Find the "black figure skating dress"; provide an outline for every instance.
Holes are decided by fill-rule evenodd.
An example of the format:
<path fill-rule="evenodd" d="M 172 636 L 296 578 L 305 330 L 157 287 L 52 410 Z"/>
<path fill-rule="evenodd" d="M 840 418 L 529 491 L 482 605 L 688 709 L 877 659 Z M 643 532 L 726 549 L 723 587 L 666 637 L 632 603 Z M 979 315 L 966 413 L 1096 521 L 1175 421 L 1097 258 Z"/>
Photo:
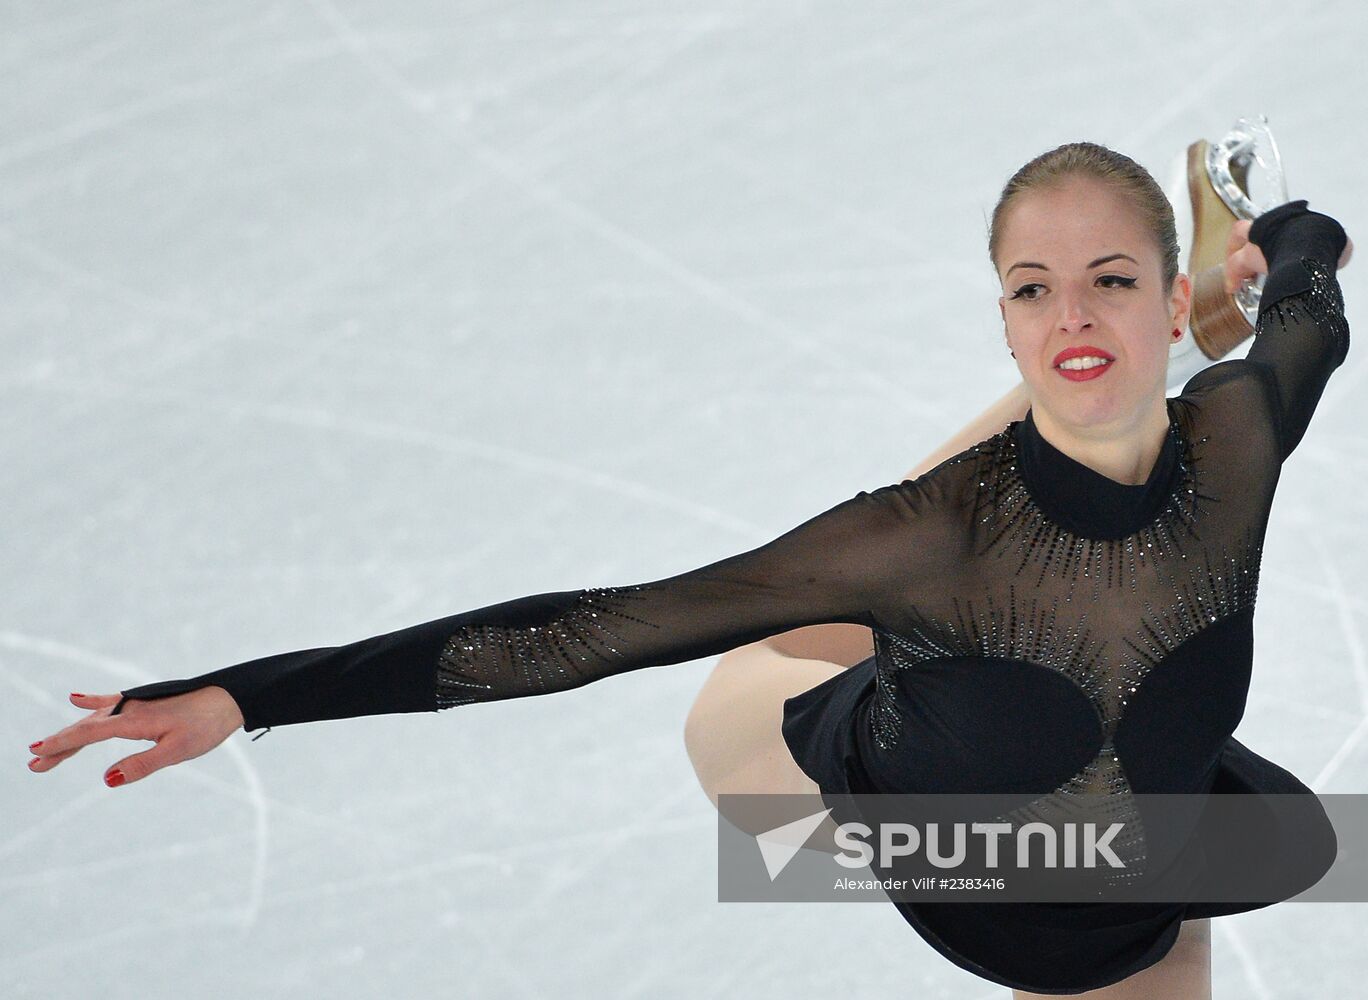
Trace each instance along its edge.
<path fill-rule="evenodd" d="M 804 625 L 845 622 L 871 627 L 877 655 L 785 703 L 783 734 L 796 760 L 825 792 L 1104 792 L 1119 798 L 1146 792 L 1310 791 L 1295 777 L 1233 740 L 1251 677 L 1254 608 L 1262 542 L 1282 463 L 1301 440 L 1328 377 L 1344 360 L 1350 340 L 1335 269 L 1346 239 L 1338 222 L 1291 202 L 1257 219 L 1250 236 L 1271 263 L 1249 357 L 1218 363 L 1193 376 L 1180 396 L 1167 400 L 1170 430 L 1146 483 L 1123 485 L 1066 456 L 1040 435 L 1030 414 L 917 478 L 858 494 L 758 548 L 658 582 L 529 596 L 344 645 L 273 655 L 199 676 L 129 689 L 125 698 L 160 698 L 212 684 L 225 688 L 240 705 L 247 729 L 385 713 L 422 711 L 565 690 L 626 671 L 705 658 Z M 1040 993 L 1078 993 L 1116 982 L 1164 957 L 1185 919 L 1246 910 L 1266 903 L 1150 904 L 895 903 L 923 938 L 956 964 L 996 983 Z"/>

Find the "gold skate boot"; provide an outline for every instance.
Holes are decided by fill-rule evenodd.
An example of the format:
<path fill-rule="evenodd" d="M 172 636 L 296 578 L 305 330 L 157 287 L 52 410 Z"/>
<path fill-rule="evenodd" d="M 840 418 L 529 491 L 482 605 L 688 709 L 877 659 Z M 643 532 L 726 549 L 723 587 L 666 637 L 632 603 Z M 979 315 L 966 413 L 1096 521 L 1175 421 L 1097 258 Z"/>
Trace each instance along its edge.
<path fill-rule="evenodd" d="M 1179 268 L 1190 276 L 1194 289 L 1187 335 L 1171 345 L 1168 385 L 1181 384 L 1197 371 L 1222 358 L 1252 335 L 1263 279 L 1246 283 L 1232 296 L 1224 288 L 1224 266 L 1230 230 L 1237 220 L 1252 220 L 1264 212 L 1289 200 L 1277 145 L 1263 115 L 1250 119 L 1239 118 L 1230 132 L 1214 143 L 1198 139 L 1176 158 L 1167 192 L 1173 205 L 1181 253 Z"/>

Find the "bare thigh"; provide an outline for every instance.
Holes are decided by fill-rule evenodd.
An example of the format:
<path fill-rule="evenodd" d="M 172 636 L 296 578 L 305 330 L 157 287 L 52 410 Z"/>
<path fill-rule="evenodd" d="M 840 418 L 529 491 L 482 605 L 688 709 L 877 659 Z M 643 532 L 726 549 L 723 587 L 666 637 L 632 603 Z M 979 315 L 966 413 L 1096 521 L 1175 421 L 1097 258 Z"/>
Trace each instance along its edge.
<path fill-rule="evenodd" d="M 1077 995 L 1094 1000 L 1147 1000 L 1160 997 L 1170 1000 L 1212 1000 L 1210 918 L 1183 920 L 1178 938 L 1168 953 L 1157 963 L 1111 986 Z M 1013 990 L 1013 1000 L 1048 1000 L 1044 995 Z"/>
<path fill-rule="evenodd" d="M 783 702 L 844 671 L 844 667 L 813 660 L 796 659 L 776 666 L 773 653 L 749 656 L 747 646 L 720 660 L 702 687 L 686 719 L 684 735 L 687 752 L 705 793 L 716 807 L 718 794 L 817 794 L 818 786 L 798 767 L 781 734 Z"/>

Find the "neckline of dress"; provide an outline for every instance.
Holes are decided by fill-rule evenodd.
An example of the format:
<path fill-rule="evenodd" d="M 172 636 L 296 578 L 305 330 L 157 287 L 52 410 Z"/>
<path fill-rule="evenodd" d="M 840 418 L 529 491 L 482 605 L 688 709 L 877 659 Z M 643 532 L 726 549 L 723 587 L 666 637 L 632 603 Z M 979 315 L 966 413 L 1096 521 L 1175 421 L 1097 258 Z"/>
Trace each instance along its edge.
<path fill-rule="evenodd" d="M 1011 438 L 1017 453 L 1019 470 L 1028 493 L 1047 518 L 1073 534 L 1092 539 L 1120 539 L 1132 534 L 1154 521 L 1166 505 L 1178 483 L 1183 466 L 1180 454 L 1181 432 L 1170 400 L 1166 400 L 1170 428 L 1145 483 L 1125 484 L 1109 478 L 1061 451 L 1041 435 L 1030 410 L 1013 426 Z"/>

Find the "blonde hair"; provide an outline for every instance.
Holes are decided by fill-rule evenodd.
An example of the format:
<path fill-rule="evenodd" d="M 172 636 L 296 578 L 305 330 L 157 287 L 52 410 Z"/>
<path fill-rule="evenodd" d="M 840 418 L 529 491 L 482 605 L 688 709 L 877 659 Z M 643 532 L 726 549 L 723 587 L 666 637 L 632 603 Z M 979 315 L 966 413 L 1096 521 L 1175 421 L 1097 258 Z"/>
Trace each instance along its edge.
<path fill-rule="evenodd" d="M 1172 205 L 1151 174 L 1129 157 L 1101 145 L 1089 142 L 1073 142 L 1058 147 L 1034 158 L 1019 169 L 1006 184 L 994 209 L 989 229 L 989 252 L 993 265 L 997 270 L 1000 238 L 1006 214 L 1013 204 L 1023 193 L 1079 176 L 1093 178 L 1113 185 L 1131 201 L 1153 238 L 1160 253 L 1164 293 L 1169 295 L 1178 269 L 1179 250 Z"/>

